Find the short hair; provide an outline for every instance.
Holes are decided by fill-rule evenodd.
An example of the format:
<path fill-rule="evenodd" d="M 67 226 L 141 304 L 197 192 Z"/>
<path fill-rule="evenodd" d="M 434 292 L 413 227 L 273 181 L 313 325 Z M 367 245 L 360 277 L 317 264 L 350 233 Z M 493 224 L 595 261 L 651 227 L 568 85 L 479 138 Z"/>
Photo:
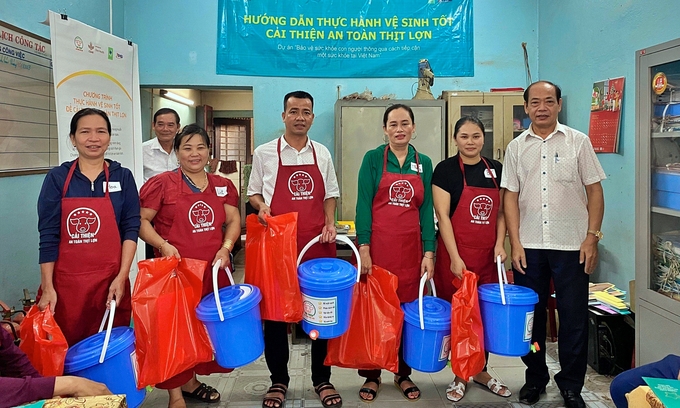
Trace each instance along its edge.
<path fill-rule="evenodd" d="M 186 136 L 200 135 L 209 150 L 211 147 L 211 141 L 209 136 L 204 128 L 195 123 L 186 126 L 178 133 L 176 134 L 173 145 L 175 151 L 179 151 L 182 139 Z"/>
<path fill-rule="evenodd" d="M 308 92 L 299 90 L 300 91 L 295 91 L 287 93 L 284 97 L 283 101 L 284 111 L 285 113 L 287 106 L 287 101 L 291 98 L 303 99 L 307 99 L 310 100 L 313 110 L 314 102 L 313 97 Z"/>
<path fill-rule="evenodd" d="M 525 103 L 528 103 L 529 92 L 532 87 L 537 84 L 544 83 L 542 84 L 547 84 L 552 86 L 555 88 L 556 98 L 559 101 L 561 98 L 561 88 L 557 85 L 549 81 L 544 80 L 540 80 L 533 83 L 527 87 L 523 94 L 523 98 Z"/>
<path fill-rule="evenodd" d="M 76 134 L 78 122 L 83 117 L 91 115 L 98 115 L 102 117 L 106 121 L 107 129 L 110 136 L 112 130 L 111 123 L 107 115 L 104 111 L 94 108 L 84 108 L 75 113 L 71 120 L 70 125 L 70 135 L 73 136 Z"/>
<path fill-rule="evenodd" d="M 388 106 L 385 111 L 383 117 L 383 126 L 385 126 L 386 127 L 389 114 L 391 112 L 398 109 L 403 109 L 407 111 L 411 119 L 413 124 L 415 124 L 415 119 L 414 114 L 411 108 L 411 107 L 408 106 L 404 104 L 394 104 L 389 106 Z"/>
<path fill-rule="evenodd" d="M 456 139 L 461 127 L 467 123 L 472 123 L 478 126 L 481 130 L 483 135 L 485 134 L 485 129 L 482 121 L 478 117 L 470 116 L 463 116 L 455 123 L 453 136 L 455 140 Z"/>
<path fill-rule="evenodd" d="M 176 121 L 179 126 L 180 122 L 180 117 L 177 112 L 173 109 L 169 108 L 162 108 L 158 110 L 154 114 L 153 118 L 153 122 L 155 125 L 158 116 L 168 114 L 174 114 L 176 118 Z"/>

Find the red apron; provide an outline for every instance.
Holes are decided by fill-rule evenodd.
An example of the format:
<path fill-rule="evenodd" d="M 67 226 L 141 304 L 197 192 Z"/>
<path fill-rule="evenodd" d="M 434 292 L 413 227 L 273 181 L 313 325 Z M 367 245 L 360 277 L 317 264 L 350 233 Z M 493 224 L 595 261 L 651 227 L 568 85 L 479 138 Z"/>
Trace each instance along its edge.
<path fill-rule="evenodd" d="M 304 246 L 313 238 L 321 233 L 325 224 L 324 199 L 326 190 L 323 178 L 317 164 L 317 157 L 312 143 L 310 143 L 315 163 L 306 165 L 283 166 L 281 159 L 281 137 L 277 142 L 278 161 L 278 170 L 274 193 L 271 200 L 270 208 L 273 216 L 291 212 L 298 212 L 297 250 L 299 254 Z M 336 244 L 315 244 L 306 252 L 302 261 L 324 257 L 336 258 Z"/>
<path fill-rule="evenodd" d="M 204 273 L 203 280 L 202 297 L 213 292 L 212 275 L 212 262 L 223 243 L 223 226 L 226 220 L 223 202 L 217 197 L 213 183 L 208 179 L 208 185 L 203 192 L 195 193 L 187 186 L 183 178 L 181 170 L 176 169 L 179 182 L 179 192 L 175 208 L 173 223 L 167 237 L 163 237 L 178 250 L 179 254 L 183 257 L 208 261 L 208 265 Z M 155 386 L 161 389 L 172 389 L 185 384 L 192 378 L 194 373 L 202 375 L 208 375 L 214 373 L 227 373 L 234 370 L 221 367 L 214 361 L 199 364 Z M 227 275 L 221 271 L 218 275 L 218 287 L 222 288 L 230 284 Z"/>
<path fill-rule="evenodd" d="M 70 347 L 97 332 L 106 309 L 106 301 L 110 285 L 120 271 L 122 244 L 114 210 L 109 194 L 109 167 L 104 163 L 105 182 L 107 186 L 104 197 L 66 197 L 67 190 L 78 163 L 76 159 L 71 166 L 63 188 L 61 204 L 61 221 L 59 254 L 54 266 L 53 284 L 57 294 L 57 302 L 54 316 Z M 116 308 L 114 326 L 130 326 L 131 306 L 130 281 L 126 280 L 124 296 Z M 42 296 L 42 289 L 38 290 L 37 300 Z"/>
<path fill-rule="evenodd" d="M 424 199 L 424 187 L 420 174 L 404 174 L 387 172 L 387 157 L 389 146 L 385 146 L 383 172 L 372 206 L 372 228 L 370 250 L 373 263 L 384 268 L 398 277 L 398 286 L 397 293 L 401 303 L 410 302 L 417 298 L 420 278 L 421 265 L 423 257 L 419 209 Z M 421 169 L 417 151 L 415 155 L 417 168 Z"/>
<path fill-rule="evenodd" d="M 458 204 L 451 218 L 452 225 L 458 251 L 465 264 L 467 269 L 477 274 L 479 278 L 478 285 L 488 283 L 497 282 L 497 275 L 494 258 L 494 252 L 496 240 L 496 225 L 500 196 L 496 180 L 486 160 L 482 158 L 496 188 L 476 187 L 468 186 L 465 177 L 464 165 L 459 156 L 459 163 L 463 177 L 464 187 Z M 454 277 L 450 269 L 451 260 L 445 245 L 440 235 L 438 239 L 434 278 L 438 296 L 443 299 L 450 301 L 457 288 L 451 283 Z"/>

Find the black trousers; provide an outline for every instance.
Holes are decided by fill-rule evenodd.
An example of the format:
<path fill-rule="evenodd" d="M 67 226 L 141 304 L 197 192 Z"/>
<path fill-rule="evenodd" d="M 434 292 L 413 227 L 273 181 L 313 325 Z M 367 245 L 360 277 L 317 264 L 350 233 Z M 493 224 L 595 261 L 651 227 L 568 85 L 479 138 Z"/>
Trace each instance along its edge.
<path fill-rule="evenodd" d="M 550 295 L 549 290 L 550 278 L 554 281 L 557 307 L 560 321 L 558 335 L 558 343 L 559 361 L 561 369 L 554 378 L 561 391 L 569 390 L 580 393 L 583 386 L 587 367 L 588 325 L 588 289 L 589 275 L 585 274 L 584 265 L 579 263 L 579 251 L 571 251 L 532 249 L 525 249 L 527 265 L 526 275 L 514 270 L 514 279 L 516 284 L 533 289 L 539 295 L 539 301 L 535 308 L 533 326 L 532 342 L 538 342 L 541 350 L 521 357 L 526 366 L 525 383 L 540 387 L 546 386 L 550 379 L 549 371 L 546 362 L 545 342 L 546 338 L 547 301 Z"/>
<path fill-rule="evenodd" d="M 288 386 L 290 379 L 288 372 L 289 351 L 288 338 L 288 323 L 274 321 L 264 320 L 264 352 L 267 365 L 270 372 L 270 377 L 272 384 L 283 384 Z M 315 387 L 324 382 L 329 382 L 331 374 L 331 367 L 323 364 L 327 353 L 327 339 L 318 339 L 312 341 L 311 352 L 311 375 L 312 382 Z"/>

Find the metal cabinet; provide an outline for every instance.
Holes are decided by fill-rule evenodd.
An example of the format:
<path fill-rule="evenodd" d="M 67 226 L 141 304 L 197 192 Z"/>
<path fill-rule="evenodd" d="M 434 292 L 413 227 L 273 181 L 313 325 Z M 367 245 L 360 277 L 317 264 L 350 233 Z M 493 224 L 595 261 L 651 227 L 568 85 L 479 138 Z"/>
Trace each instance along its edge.
<path fill-rule="evenodd" d="M 523 96 L 521 92 L 490 92 L 468 91 L 444 91 L 442 97 L 448 103 L 448 156 L 453 156 L 458 152 L 453 139 L 455 122 L 463 116 L 474 116 L 481 120 L 485 128 L 485 144 L 481 152 L 483 156 L 503 161 L 506 145 L 515 137 L 529 127 L 530 121 L 524 110 Z"/>
<path fill-rule="evenodd" d="M 340 190 L 337 215 L 339 220 L 354 220 L 357 196 L 358 172 L 365 153 L 385 142 L 382 122 L 385 109 L 390 105 L 401 103 L 410 106 L 413 110 L 415 118 L 416 132 L 411 142 L 417 150 L 431 158 L 434 166 L 446 157 L 445 142 L 446 138 L 445 131 L 446 106 L 444 100 L 375 100 L 371 101 L 355 100 L 338 100 L 335 105 L 335 164 Z"/>
<path fill-rule="evenodd" d="M 635 235 L 636 299 L 636 357 L 638 365 L 661 359 L 671 353 L 680 354 L 680 342 L 674 340 L 680 332 L 680 163 L 680 79 L 680 39 L 636 52 L 636 205 Z"/>

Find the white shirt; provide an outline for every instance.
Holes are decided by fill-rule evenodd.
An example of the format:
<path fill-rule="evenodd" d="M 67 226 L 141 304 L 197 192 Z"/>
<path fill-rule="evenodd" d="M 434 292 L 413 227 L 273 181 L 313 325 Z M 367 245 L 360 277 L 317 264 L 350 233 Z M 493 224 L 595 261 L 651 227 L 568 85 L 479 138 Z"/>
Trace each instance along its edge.
<path fill-rule="evenodd" d="M 519 230 L 521 244 L 526 248 L 564 250 L 578 250 L 586 236 L 588 227 L 587 199 L 584 186 L 596 183 L 607 178 L 598 160 L 588 136 L 576 130 L 558 123 L 555 130 L 545 140 L 535 134 L 531 127 L 509 143 L 506 150 L 501 182 L 501 186 L 513 192 L 519 192 L 520 225 Z"/>
<path fill-rule="evenodd" d="M 144 183 L 150 178 L 166 171 L 174 170 L 178 168 L 178 163 L 174 149 L 169 153 L 164 150 L 156 137 L 155 137 L 142 144 L 143 156 L 143 163 Z"/>
<path fill-rule="evenodd" d="M 283 166 L 314 164 L 314 158 L 310 143 L 312 143 L 317 156 L 317 164 L 325 185 L 325 199 L 339 197 L 339 188 L 335 171 L 330 153 L 325 146 L 308 138 L 305 147 L 299 152 L 288 144 L 283 136 L 279 138 L 271 141 L 257 147 L 254 152 L 250 177 L 247 192 L 248 196 L 259 194 L 263 196 L 266 205 L 270 207 L 278 173 L 278 161 L 277 142 L 281 139 L 281 161 Z"/>

